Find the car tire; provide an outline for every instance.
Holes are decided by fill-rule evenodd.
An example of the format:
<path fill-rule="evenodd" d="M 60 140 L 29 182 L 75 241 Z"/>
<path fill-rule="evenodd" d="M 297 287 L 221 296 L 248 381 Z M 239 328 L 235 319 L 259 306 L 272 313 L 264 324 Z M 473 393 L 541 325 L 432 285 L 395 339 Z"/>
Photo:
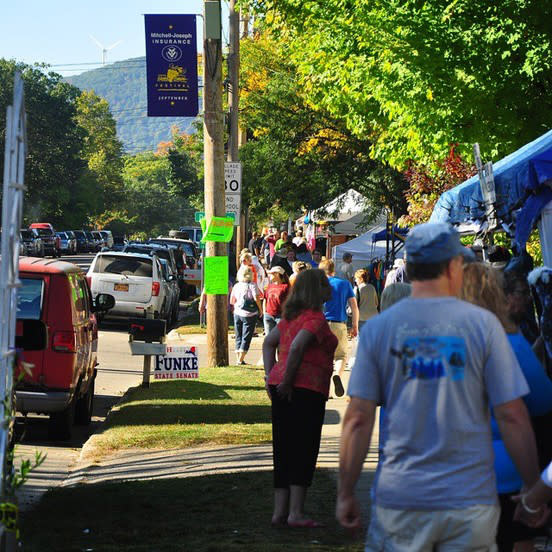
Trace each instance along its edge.
<path fill-rule="evenodd" d="M 50 414 L 48 426 L 48 437 L 53 440 L 67 441 L 71 439 L 72 433 L 72 429 L 75 417 L 75 402 L 73 398 L 68 406 L 64 410 Z"/>
<path fill-rule="evenodd" d="M 78 425 L 89 425 L 91 421 L 93 410 L 94 393 L 95 383 L 95 377 L 90 383 L 87 392 L 76 401 L 75 410 L 75 423 Z"/>

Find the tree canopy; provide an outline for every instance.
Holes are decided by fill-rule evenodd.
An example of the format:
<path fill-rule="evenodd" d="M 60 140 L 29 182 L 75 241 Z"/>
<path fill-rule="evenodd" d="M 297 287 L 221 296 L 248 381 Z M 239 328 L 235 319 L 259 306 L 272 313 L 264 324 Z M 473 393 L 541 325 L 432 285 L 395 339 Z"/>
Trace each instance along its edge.
<path fill-rule="evenodd" d="M 372 145 L 369 139 L 354 135 L 342 120 L 323 106 L 313 107 L 303 93 L 303 88 L 298 79 L 297 67 L 286 44 L 267 32 L 241 43 L 241 86 L 240 113 L 242 125 L 247 131 L 249 141 L 240 149 L 240 158 L 244 164 L 244 195 L 254 217 L 271 216 L 276 219 L 286 219 L 302 208 L 315 209 L 352 187 L 370 199 L 372 210 L 368 215 L 373 217 L 385 206 L 395 205 L 399 211 L 406 207 L 402 193 L 407 184 L 399 173 L 370 158 L 369 152 Z"/>
<path fill-rule="evenodd" d="M 474 142 L 479 142 L 484 157 L 495 160 L 545 132 L 552 124 L 552 100 L 548 92 L 552 80 L 550 51 L 552 28 L 549 24 L 552 5 L 534 0 L 508 0 L 494 3 L 478 0 L 327 0 L 323 2 L 299 0 L 260 0 L 254 3 L 266 27 L 277 33 L 280 41 L 288 45 L 290 60 L 297 65 L 297 81 L 309 103 L 317 109 L 324 109 L 346 123 L 347 129 L 358 137 L 369 137 L 372 141 L 371 156 L 403 169 L 410 160 L 427 164 L 446 157 L 451 143 L 458 143 L 458 152 L 467 158 Z"/>
<path fill-rule="evenodd" d="M 74 184 L 82 174 L 84 162 L 80 155 L 83 146 L 84 132 L 82 128 L 75 124 L 76 104 L 80 91 L 76 88 L 63 82 L 61 76 L 54 73 L 46 73 L 39 67 L 33 67 L 20 63 L 0 59 L 0 128 L 5 128 L 6 106 L 13 102 L 13 79 L 15 70 L 21 71 L 24 83 L 27 124 L 28 155 L 25 170 L 25 180 L 27 187 L 24 205 L 24 215 L 27 220 L 45 219 L 54 223 L 60 222 L 72 199 L 72 191 Z M 0 138 L 0 169 L 3 170 L 4 132 Z"/>

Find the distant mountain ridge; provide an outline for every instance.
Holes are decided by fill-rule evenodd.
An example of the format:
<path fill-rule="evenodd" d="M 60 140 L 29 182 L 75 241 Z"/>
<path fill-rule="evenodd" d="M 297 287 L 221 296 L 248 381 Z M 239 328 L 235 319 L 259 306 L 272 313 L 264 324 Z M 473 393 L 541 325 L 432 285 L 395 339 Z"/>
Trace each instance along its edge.
<path fill-rule="evenodd" d="M 170 140 L 172 126 L 177 125 L 181 131 L 194 132 L 192 125 L 194 118 L 186 117 L 179 118 L 167 117 L 147 117 L 146 80 L 146 62 L 145 57 L 138 57 L 117 62 L 64 79 L 82 90 L 91 90 L 108 101 L 113 115 L 117 123 L 117 133 L 124 146 L 126 153 L 133 154 L 145 151 L 155 151 L 159 142 Z"/>

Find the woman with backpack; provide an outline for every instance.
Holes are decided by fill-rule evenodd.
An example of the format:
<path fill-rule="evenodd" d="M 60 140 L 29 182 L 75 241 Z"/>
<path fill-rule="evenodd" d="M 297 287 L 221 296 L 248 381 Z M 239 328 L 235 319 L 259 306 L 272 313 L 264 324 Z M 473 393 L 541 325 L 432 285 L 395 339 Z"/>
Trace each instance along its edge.
<path fill-rule="evenodd" d="M 234 324 L 236 344 L 235 348 L 237 364 L 242 365 L 246 365 L 245 357 L 249 349 L 254 332 L 257 319 L 262 313 L 261 299 L 262 295 L 258 287 L 254 281 L 253 272 L 249 266 L 242 266 L 237 275 L 238 281 L 232 289 L 230 297 L 230 303 L 234 308 Z"/>

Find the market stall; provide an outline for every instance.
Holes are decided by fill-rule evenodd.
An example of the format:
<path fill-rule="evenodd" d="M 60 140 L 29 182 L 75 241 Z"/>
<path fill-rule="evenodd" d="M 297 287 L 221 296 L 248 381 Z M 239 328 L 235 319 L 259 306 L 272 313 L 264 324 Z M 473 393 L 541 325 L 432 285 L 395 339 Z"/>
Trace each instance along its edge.
<path fill-rule="evenodd" d="M 514 238 L 515 246 L 523 251 L 530 233 L 542 215 L 541 229 L 541 241 L 545 263 L 550 266 L 552 262 L 552 240 L 548 233 L 552 228 L 552 209 L 544 209 L 552 199 L 552 130 L 492 165 L 495 199 L 491 215 L 497 219 L 499 229 L 504 229 Z M 434 208 L 430 221 L 435 222 L 448 222 L 455 225 L 465 233 L 483 233 L 488 229 L 490 216 L 480 182 L 480 177 L 477 175 L 441 195 Z M 546 227 L 548 236 L 543 237 L 542 232 Z"/>

